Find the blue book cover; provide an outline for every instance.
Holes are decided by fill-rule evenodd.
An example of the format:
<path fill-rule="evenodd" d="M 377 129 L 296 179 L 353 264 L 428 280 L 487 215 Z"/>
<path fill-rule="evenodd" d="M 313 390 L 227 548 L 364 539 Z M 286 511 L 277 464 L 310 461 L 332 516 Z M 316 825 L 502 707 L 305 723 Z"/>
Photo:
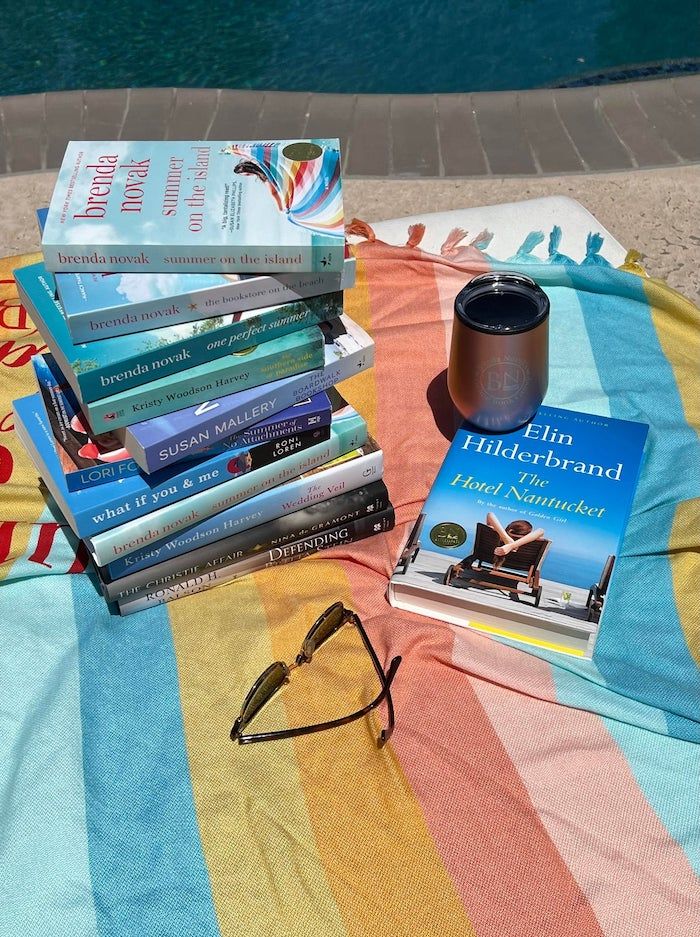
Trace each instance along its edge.
<path fill-rule="evenodd" d="M 51 355 L 34 355 L 32 363 L 60 464 L 68 491 L 75 491 L 128 477 L 141 471 L 114 433 L 93 434 L 80 408 L 76 397 Z M 290 436 L 328 427 L 331 419 L 331 404 L 327 394 L 320 393 L 231 437 L 221 439 L 210 447 L 200 440 L 189 440 L 191 444 L 178 453 L 181 458 L 201 460 L 205 451 L 207 458 L 219 453 L 248 447 Z M 166 473 L 160 471 L 159 476 L 165 477 Z"/>
<path fill-rule="evenodd" d="M 97 535 L 127 521 L 148 516 L 178 502 L 189 501 L 216 488 L 225 489 L 228 482 L 250 474 L 250 484 L 264 487 L 275 483 L 276 474 L 290 464 L 299 465 L 306 459 L 313 460 L 315 451 L 321 457 L 329 443 L 330 431 L 328 426 L 316 428 L 256 445 L 223 451 L 195 461 L 189 461 L 150 476 L 139 473 L 107 484 L 78 491 L 68 490 L 39 393 L 14 402 L 16 430 L 43 480 L 77 536 L 83 538 Z M 219 495 L 212 494 L 210 500 L 216 500 Z"/>
<path fill-rule="evenodd" d="M 22 299 L 42 337 L 71 383 L 78 398 L 85 404 L 136 388 L 198 366 L 203 366 L 263 343 L 267 343 L 339 316 L 343 310 L 343 293 L 326 294 L 250 313 L 239 313 L 215 316 L 197 322 L 147 331 L 80 344 L 73 340 L 61 305 L 55 296 L 51 280 L 42 263 L 17 269 L 15 276 Z"/>
<path fill-rule="evenodd" d="M 171 413 L 165 416 L 132 424 L 120 435 L 132 456 L 145 471 L 150 471 L 177 459 L 181 444 L 202 437 L 212 442 L 220 435 L 230 435 L 307 397 L 329 388 L 371 366 L 373 362 L 374 344 L 370 336 L 344 315 L 320 326 L 325 341 L 323 367 L 291 378 L 272 382 L 254 389 L 231 394 Z"/>
<path fill-rule="evenodd" d="M 341 271 L 345 248 L 339 142 L 335 139 L 265 141 L 75 141 L 68 144 L 53 193 L 41 242 L 47 269 L 53 272 L 226 272 L 241 273 Z"/>
<path fill-rule="evenodd" d="M 469 625 L 490 635 L 522 641 L 580 656 L 591 656 L 610 585 L 637 483 L 648 427 L 644 424 L 543 406 L 528 425 L 504 435 L 484 435 L 464 424 L 455 437 L 390 581 L 389 598 L 393 605 L 457 624 Z"/>

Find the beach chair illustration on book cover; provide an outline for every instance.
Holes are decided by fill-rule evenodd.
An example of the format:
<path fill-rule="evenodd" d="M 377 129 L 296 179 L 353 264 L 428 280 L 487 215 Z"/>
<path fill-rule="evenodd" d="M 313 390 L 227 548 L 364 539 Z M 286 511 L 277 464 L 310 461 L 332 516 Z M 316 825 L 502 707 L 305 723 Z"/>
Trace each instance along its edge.
<path fill-rule="evenodd" d="M 443 585 L 461 588 L 473 587 L 497 589 L 517 602 L 523 594 L 534 598 L 534 606 L 539 607 L 543 589 L 540 581 L 542 565 L 552 542 L 542 537 L 522 544 L 510 550 L 506 556 L 502 557 L 495 552 L 504 542 L 497 530 L 486 524 L 477 521 L 473 552 L 459 563 L 448 567 L 443 581 Z M 512 542 L 517 543 L 517 537 Z"/>
<path fill-rule="evenodd" d="M 599 621 L 614 565 L 615 559 L 615 555 L 609 555 L 603 568 L 599 581 L 591 586 L 588 595 L 586 603 L 587 615 L 587 621 L 596 623 Z"/>
<path fill-rule="evenodd" d="M 419 552 L 421 545 L 419 538 L 425 517 L 425 513 L 421 513 L 418 517 L 405 544 L 397 562 L 396 570 L 401 569 L 404 575 L 406 574 L 409 566 L 414 563 Z"/>

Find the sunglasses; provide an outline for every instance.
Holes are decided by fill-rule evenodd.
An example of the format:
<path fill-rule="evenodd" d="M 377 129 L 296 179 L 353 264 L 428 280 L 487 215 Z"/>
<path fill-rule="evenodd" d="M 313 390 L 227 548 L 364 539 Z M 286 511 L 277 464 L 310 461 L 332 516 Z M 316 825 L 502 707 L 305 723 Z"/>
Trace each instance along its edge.
<path fill-rule="evenodd" d="M 378 748 L 383 747 L 390 738 L 394 728 L 394 709 L 390 691 L 391 684 L 401 662 L 401 656 L 394 657 L 385 673 L 358 616 L 352 611 L 345 608 L 340 601 L 327 608 L 311 627 L 294 662 L 290 664 L 279 661 L 272 664 L 259 676 L 246 696 L 239 714 L 232 727 L 230 734 L 232 740 L 242 744 L 295 737 L 341 726 L 362 717 L 378 706 L 386 699 L 388 716 L 387 726 L 381 730 L 377 740 Z M 250 734 L 244 732 L 250 722 L 281 688 L 289 682 L 291 671 L 311 661 L 315 652 L 346 625 L 351 625 L 357 628 L 380 682 L 381 690 L 375 699 L 360 709 L 345 716 L 325 722 L 294 728 Z"/>

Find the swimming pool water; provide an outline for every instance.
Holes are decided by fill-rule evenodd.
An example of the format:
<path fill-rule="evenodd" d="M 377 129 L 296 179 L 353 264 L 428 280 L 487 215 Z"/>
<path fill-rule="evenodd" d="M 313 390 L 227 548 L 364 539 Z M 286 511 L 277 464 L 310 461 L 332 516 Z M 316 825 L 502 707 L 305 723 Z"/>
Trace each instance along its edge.
<path fill-rule="evenodd" d="M 389 0 L 293 0 L 289 2 L 224 0 L 174 0 L 162 5 L 141 0 L 103 0 L 99 3 L 37 0 L 30 5 L 4 0 L 0 9 L 3 36 L 0 70 L 0 95 L 63 89 L 165 86 L 217 87 L 338 92 L 441 92 L 520 89 L 551 85 L 578 75 L 630 65 L 700 56 L 700 3 L 696 0 L 675 0 L 667 5 L 651 0 L 421 0 L 400 3 Z"/>

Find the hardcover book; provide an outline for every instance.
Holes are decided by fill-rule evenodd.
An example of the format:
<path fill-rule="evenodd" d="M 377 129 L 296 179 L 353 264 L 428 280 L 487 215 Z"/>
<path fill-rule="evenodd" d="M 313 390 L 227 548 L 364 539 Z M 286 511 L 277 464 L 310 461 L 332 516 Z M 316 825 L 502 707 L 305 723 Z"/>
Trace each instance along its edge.
<path fill-rule="evenodd" d="M 71 382 L 77 396 L 85 404 L 136 388 L 198 366 L 208 366 L 216 359 L 229 357 L 250 348 L 317 325 L 340 315 L 343 310 L 343 293 L 328 294 L 250 313 L 241 313 L 211 317 L 203 321 L 80 344 L 74 342 L 68 329 L 64 312 L 54 293 L 49 274 L 41 263 L 14 271 L 20 295 L 43 339 Z"/>
<path fill-rule="evenodd" d="M 393 529 L 395 520 L 393 507 L 389 507 L 382 511 L 344 523 L 332 529 L 310 534 L 291 543 L 253 554 L 249 557 L 213 567 L 207 571 L 170 585 L 161 586 L 118 601 L 118 607 L 121 615 L 127 615 L 192 594 L 201 592 L 260 570 L 292 562 L 319 551 L 349 544 Z"/>
<path fill-rule="evenodd" d="M 231 536 L 247 529 L 367 485 L 382 478 L 383 470 L 383 453 L 374 440 L 366 436 L 366 425 L 354 435 L 356 446 L 333 461 L 321 465 L 277 487 L 264 491 L 221 512 L 185 530 L 171 538 L 152 544 L 145 542 L 139 549 L 108 564 L 102 571 L 105 579 L 116 580 L 130 574 Z"/>
<path fill-rule="evenodd" d="M 322 140 L 244 141 L 74 141 L 67 146 L 52 197 L 42 239 L 45 262 L 49 271 L 166 273 L 221 272 L 243 273 L 341 271 L 345 252 L 339 141 Z"/>
<path fill-rule="evenodd" d="M 165 416 L 132 424 L 119 436 L 135 460 L 144 471 L 153 471 L 178 459 L 183 446 L 187 449 L 192 441 L 204 445 L 213 443 L 221 436 L 230 435 L 307 397 L 328 389 L 372 365 L 374 357 L 374 344 L 369 335 L 344 315 L 320 326 L 324 336 L 324 359 L 322 367 L 288 379 L 280 380 L 250 390 L 231 394 L 171 413 Z"/>
<path fill-rule="evenodd" d="M 51 355 L 34 355 L 32 363 L 60 464 L 68 491 L 76 491 L 124 478 L 141 471 L 117 437 L 111 433 L 95 434 L 91 432 L 74 394 Z M 200 463 L 216 454 L 250 447 L 315 430 L 328 429 L 331 418 L 331 404 L 327 394 L 321 393 L 300 403 L 233 436 L 222 439 L 205 449 L 189 450 L 183 454 L 184 461 L 195 459 Z M 148 483 L 157 485 L 169 477 L 169 473 L 162 471 L 147 478 Z"/>
<path fill-rule="evenodd" d="M 648 427 L 644 424 L 543 406 L 527 426 L 503 435 L 485 435 L 464 424 L 457 433 L 390 580 L 388 596 L 392 605 L 489 634 L 590 658 L 611 588 L 616 588 L 615 566 L 636 487 Z"/>
<path fill-rule="evenodd" d="M 388 492 L 381 480 L 267 522 L 241 531 L 220 541 L 203 546 L 190 552 L 114 581 L 105 581 L 101 575 L 103 592 L 108 602 L 122 599 L 164 586 L 170 586 L 218 567 L 326 530 L 367 516 L 390 507 Z M 103 574 L 104 568 L 97 567 L 98 573 Z"/>
<path fill-rule="evenodd" d="M 251 318 L 255 310 L 259 316 L 270 311 L 267 307 L 291 304 L 304 299 L 342 291 L 353 286 L 355 279 L 355 260 L 347 248 L 342 272 L 295 273 L 260 276 L 255 275 L 206 273 L 164 274 L 59 273 L 54 276 L 56 290 L 72 340 L 75 344 L 93 342 L 106 338 L 142 332 L 161 334 L 164 327 L 234 316 L 233 322 Z M 40 209 L 37 213 L 42 231 L 48 209 Z"/>
<path fill-rule="evenodd" d="M 184 525 L 183 517 L 192 517 L 189 523 L 222 500 L 235 499 L 239 493 L 254 493 L 279 484 L 309 467 L 322 464 L 338 455 L 349 436 L 348 447 L 356 446 L 356 433 L 347 432 L 341 415 L 336 422 L 338 427 L 330 433 L 327 426 L 252 446 L 218 453 L 200 460 L 190 460 L 156 475 L 146 476 L 139 473 L 108 484 L 79 491 L 68 491 L 39 394 L 14 401 L 15 429 L 45 484 L 76 535 L 82 537 L 97 536 L 126 522 L 155 515 L 160 518 L 168 506 L 182 505 L 172 518 L 173 532 Z M 364 421 L 356 415 L 357 424 L 366 432 Z"/>

